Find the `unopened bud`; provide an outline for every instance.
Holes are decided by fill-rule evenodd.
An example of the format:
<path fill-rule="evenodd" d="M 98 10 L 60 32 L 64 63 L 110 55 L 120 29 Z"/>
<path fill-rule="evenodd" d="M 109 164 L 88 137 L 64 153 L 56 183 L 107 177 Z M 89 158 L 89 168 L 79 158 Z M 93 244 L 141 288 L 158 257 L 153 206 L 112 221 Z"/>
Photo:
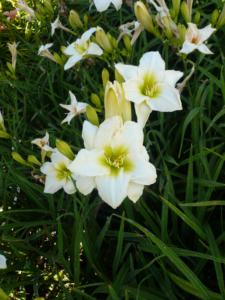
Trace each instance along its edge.
<path fill-rule="evenodd" d="M 216 9 L 212 12 L 211 19 L 211 25 L 214 26 L 217 22 L 219 16 L 219 12 L 218 9 Z"/>
<path fill-rule="evenodd" d="M 154 28 L 152 18 L 147 9 L 145 5 L 141 1 L 137 1 L 134 6 L 134 9 L 135 15 L 137 19 L 147 31 L 152 32 L 154 32 Z"/>
<path fill-rule="evenodd" d="M 41 162 L 33 155 L 29 155 L 27 159 L 28 163 L 36 165 L 41 166 Z"/>
<path fill-rule="evenodd" d="M 123 41 L 125 46 L 128 51 L 131 51 L 132 49 L 131 40 L 129 36 L 127 35 L 123 35 Z"/>
<path fill-rule="evenodd" d="M 223 7 L 223 8 L 218 20 L 217 25 L 216 27 L 219 28 L 223 26 L 224 24 L 225 26 L 225 3 Z"/>
<path fill-rule="evenodd" d="M 164 26 L 164 31 L 167 37 L 170 39 L 173 37 L 173 33 L 171 28 L 170 19 L 166 16 L 164 17 L 162 17 L 162 22 Z"/>
<path fill-rule="evenodd" d="M 31 167 L 29 166 L 31 166 L 30 163 L 26 162 L 19 153 L 15 152 L 12 152 L 12 158 L 19 163 L 23 165 Z"/>
<path fill-rule="evenodd" d="M 102 77 L 103 87 L 105 88 L 107 83 L 109 80 L 109 74 L 108 70 L 104 68 L 102 71 Z"/>
<path fill-rule="evenodd" d="M 75 156 L 71 148 L 67 143 L 62 140 L 57 139 L 56 142 L 56 147 L 58 151 L 71 160 L 72 160 L 76 157 Z"/>
<path fill-rule="evenodd" d="M 199 24 L 201 16 L 200 12 L 198 11 L 197 10 L 194 16 L 194 22 L 196 25 Z"/>
<path fill-rule="evenodd" d="M 178 24 L 177 29 L 178 27 L 179 37 L 180 44 L 184 44 L 183 43 L 185 40 L 186 31 L 186 27 L 182 24 Z"/>
<path fill-rule="evenodd" d="M 72 28 L 75 29 L 79 28 L 83 28 L 83 24 L 80 18 L 78 13 L 74 10 L 71 10 L 69 14 L 69 22 Z"/>
<path fill-rule="evenodd" d="M 91 95 L 91 101 L 97 108 L 101 108 L 101 101 L 98 95 L 93 93 Z"/>
<path fill-rule="evenodd" d="M 107 35 L 104 30 L 100 27 L 97 27 L 96 33 L 95 37 L 96 35 L 96 40 L 99 45 L 107 52 L 112 52 L 113 48 L 111 43 Z"/>
<path fill-rule="evenodd" d="M 184 19 L 186 23 L 191 22 L 191 17 L 190 15 L 188 6 L 186 2 L 184 0 L 181 4 L 181 12 Z"/>
<path fill-rule="evenodd" d="M 98 126 L 99 124 L 99 119 L 96 111 L 92 106 L 88 105 L 86 109 L 86 111 L 87 119 L 94 125 Z"/>
<path fill-rule="evenodd" d="M 179 13 L 180 9 L 180 0 L 172 0 L 173 8 L 173 12 L 175 20 L 176 19 Z"/>

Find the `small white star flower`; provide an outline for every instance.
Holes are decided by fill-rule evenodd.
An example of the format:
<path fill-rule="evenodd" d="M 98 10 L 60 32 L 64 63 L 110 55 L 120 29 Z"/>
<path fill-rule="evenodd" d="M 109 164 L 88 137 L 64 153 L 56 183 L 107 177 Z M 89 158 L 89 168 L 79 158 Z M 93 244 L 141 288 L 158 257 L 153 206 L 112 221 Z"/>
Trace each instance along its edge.
<path fill-rule="evenodd" d="M 144 54 L 140 60 L 139 66 L 120 64 L 122 63 L 116 64 L 116 68 L 126 81 L 123 83 L 126 99 L 135 103 L 135 108 L 137 116 L 138 122 L 144 127 L 149 116 L 152 111 L 169 112 L 182 109 L 179 92 L 175 87 L 176 83 L 183 75 L 183 73 L 179 71 L 165 69 L 165 63 L 158 51 L 155 52 L 148 52 Z"/>
<path fill-rule="evenodd" d="M 69 111 L 69 112 L 66 117 L 61 123 L 66 123 L 70 124 L 71 120 L 76 116 L 80 114 L 85 112 L 86 111 L 87 103 L 82 102 L 78 102 L 75 95 L 70 91 L 69 90 L 70 100 L 71 98 L 71 103 L 70 105 L 60 104 L 60 106 Z"/>
<path fill-rule="evenodd" d="M 75 159 L 68 168 L 77 176 L 76 185 L 79 191 L 85 195 L 89 194 L 96 187 L 101 198 L 104 201 L 113 208 L 117 208 L 127 196 L 134 203 L 141 197 L 145 185 L 153 184 L 156 180 L 156 169 L 149 161 L 149 157 L 143 143 L 144 136 L 141 126 L 137 123 L 131 121 L 123 122 L 121 117 L 117 116 L 105 120 L 98 128 L 85 120 L 83 127 L 82 135 L 84 142 L 85 149 L 81 149 L 78 153 Z"/>
<path fill-rule="evenodd" d="M 78 39 L 73 43 L 68 46 L 64 51 L 64 54 L 70 56 L 66 63 L 64 67 L 65 71 L 72 67 L 78 62 L 84 58 L 85 58 L 92 55 L 100 56 L 103 54 L 103 50 L 95 43 L 90 41 L 90 39 L 93 33 L 96 32 L 96 28 L 90 28 L 89 30 L 84 33 L 83 34 L 80 39 Z"/>
<path fill-rule="evenodd" d="M 7 267 L 6 261 L 6 257 L 5 256 L 0 254 L 0 269 L 6 269 Z"/>
<path fill-rule="evenodd" d="M 188 23 L 188 28 L 186 32 L 185 39 L 181 51 L 180 49 L 180 53 L 188 54 L 192 52 L 196 49 L 205 54 L 214 54 L 211 51 L 204 43 L 212 34 L 216 29 L 211 27 L 211 25 L 209 25 L 201 29 L 197 28 L 196 24 L 192 23 Z"/>
<path fill-rule="evenodd" d="M 107 10 L 111 3 L 113 4 L 117 11 L 118 10 L 121 8 L 122 4 L 122 0 L 94 0 L 94 3 L 96 7 L 97 11 L 102 12 L 106 10 Z"/>
<path fill-rule="evenodd" d="M 72 161 L 62 154 L 56 149 L 54 149 L 54 151 L 51 156 L 51 162 L 46 162 L 42 165 L 41 170 L 42 173 L 46 175 L 44 192 L 46 193 L 53 194 L 63 188 L 64 190 L 67 194 L 71 194 L 75 193 L 76 189 L 74 183 L 75 177 L 72 173 L 68 168 Z"/>
<path fill-rule="evenodd" d="M 49 135 L 47 131 L 45 135 L 43 138 L 39 138 L 35 139 L 32 141 L 31 142 L 31 143 L 37 145 L 43 152 L 43 150 L 46 151 L 51 151 L 52 153 L 53 149 L 53 148 L 49 146 Z"/>
<path fill-rule="evenodd" d="M 45 57 L 55 62 L 56 62 L 56 61 L 53 55 L 49 50 L 53 45 L 53 43 L 47 43 L 49 44 L 42 45 L 39 47 L 38 54 L 40 56 Z"/>

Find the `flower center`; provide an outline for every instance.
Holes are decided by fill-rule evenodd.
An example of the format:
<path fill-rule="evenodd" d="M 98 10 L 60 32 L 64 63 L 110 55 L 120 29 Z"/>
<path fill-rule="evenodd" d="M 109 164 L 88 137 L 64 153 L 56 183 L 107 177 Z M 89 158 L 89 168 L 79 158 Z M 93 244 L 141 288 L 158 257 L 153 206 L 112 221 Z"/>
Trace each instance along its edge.
<path fill-rule="evenodd" d="M 106 146 L 104 150 L 104 154 L 103 157 L 101 157 L 100 161 L 103 165 L 108 167 L 110 170 L 111 175 L 118 175 L 119 171 L 122 169 L 126 172 L 130 172 L 133 168 L 133 164 L 128 157 L 128 150 L 126 147 L 120 146 L 113 148 L 110 146 Z"/>
<path fill-rule="evenodd" d="M 74 46 L 76 51 L 80 53 L 81 54 L 82 54 L 88 49 L 89 45 L 89 41 L 87 41 L 81 44 L 75 44 L 75 46 Z"/>
<path fill-rule="evenodd" d="M 157 98 L 160 94 L 161 91 L 158 83 L 154 76 L 151 74 L 149 74 L 145 76 L 143 83 L 141 87 L 141 93 L 151 98 Z"/>
<path fill-rule="evenodd" d="M 191 43 L 196 44 L 198 44 L 200 40 L 199 36 L 196 35 L 192 37 L 191 42 Z"/>
<path fill-rule="evenodd" d="M 58 180 L 63 180 L 64 178 L 67 182 L 68 178 L 69 180 L 71 176 L 71 171 L 68 169 L 64 163 L 62 163 L 58 164 L 55 168 L 56 168 L 56 176 Z"/>

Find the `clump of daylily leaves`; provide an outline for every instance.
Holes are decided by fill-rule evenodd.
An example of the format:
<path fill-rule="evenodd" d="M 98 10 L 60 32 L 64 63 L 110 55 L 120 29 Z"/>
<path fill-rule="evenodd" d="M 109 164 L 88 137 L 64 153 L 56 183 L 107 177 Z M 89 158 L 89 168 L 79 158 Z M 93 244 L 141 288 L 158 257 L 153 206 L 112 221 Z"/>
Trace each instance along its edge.
<path fill-rule="evenodd" d="M 104 93 L 104 119 L 100 120 L 95 108 L 88 103 L 79 102 L 74 94 L 69 90 L 70 104 L 59 104 L 68 112 L 62 123 L 70 124 L 73 118 L 83 113 L 88 118 L 83 122 L 82 135 L 84 147 L 75 154 L 65 141 L 57 140 L 55 147 L 50 146 L 48 131 L 43 138 L 36 138 L 31 142 L 41 149 L 41 160 L 31 154 L 26 161 L 18 153 L 13 152 L 14 159 L 23 164 L 32 168 L 32 174 L 45 185 L 44 192 L 52 194 L 62 189 L 68 194 L 79 192 L 86 196 L 96 188 L 101 199 L 113 208 L 117 208 L 127 196 L 134 204 L 141 196 L 145 186 L 155 184 L 157 177 L 156 168 L 151 162 L 144 144 L 144 128 L 152 111 L 171 112 L 182 109 L 180 94 L 191 74 L 187 75 L 180 84 L 176 84 L 184 75 L 182 71 L 167 69 L 164 60 L 158 51 L 151 51 L 143 53 L 138 65 L 129 65 L 117 60 L 116 52 L 121 39 L 123 40 L 125 48 L 131 50 L 133 45 L 143 30 L 147 30 L 156 37 L 164 41 L 167 39 L 169 43 L 184 60 L 189 53 L 198 50 L 205 54 L 213 54 L 206 44 L 207 39 L 218 29 L 225 24 L 225 7 L 221 13 L 217 10 L 212 13 L 211 24 L 199 29 L 198 25 L 201 17 L 199 13 L 192 16 L 192 1 L 173 0 L 171 9 L 167 6 L 164 0 L 149 0 L 145 2 L 139 1 L 134 2 L 134 10 L 137 20 L 119 26 L 120 33 L 117 39 L 99 27 L 87 27 L 87 18 L 81 19 L 78 13 L 72 9 L 69 15 L 69 22 L 72 28 L 82 31 L 81 35 L 70 44 L 61 46 L 62 54 L 50 53 L 51 43 L 40 46 L 38 55 L 45 57 L 63 66 L 65 71 L 71 69 L 81 61 L 90 57 L 95 58 L 110 54 L 114 59 L 115 82 L 109 82 L 109 72 L 104 68 L 102 74 Z M 99 12 L 103 12 L 112 5 L 118 11 L 122 5 L 122 0 L 94 0 L 93 3 Z M 70 28 L 65 27 L 58 18 L 51 25 L 51 34 L 54 35 L 57 28 L 75 34 Z M 92 101 L 98 106 L 100 100 L 97 95 L 93 94 Z M 132 119 L 132 108 L 134 109 L 136 116 Z"/>

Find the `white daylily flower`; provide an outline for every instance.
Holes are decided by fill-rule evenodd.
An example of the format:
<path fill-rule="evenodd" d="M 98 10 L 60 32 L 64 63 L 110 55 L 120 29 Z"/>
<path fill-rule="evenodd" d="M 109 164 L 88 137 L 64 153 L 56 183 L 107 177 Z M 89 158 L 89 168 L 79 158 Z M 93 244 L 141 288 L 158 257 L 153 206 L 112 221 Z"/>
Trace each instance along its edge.
<path fill-rule="evenodd" d="M 214 54 L 211 51 L 204 43 L 212 34 L 216 29 L 211 27 L 211 25 L 209 25 L 201 29 L 197 28 L 196 24 L 192 23 L 188 23 L 188 28 L 186 32 L 185 39 L 182 49 L 181 48 L 180 53 L 188 54 L 197 49 L 201 52 L 205 54 Z"/>
<path fill-rule="evenodd" d="M 0 254 L 0 269 L 6 269 L 7 267 L 6 261 L 6 257 L 5 256 Z"/>
<path fill-rule="evenodd" d="M 68 46 L 63 52 L 70 57 L 66 63 L 64 67 L 65 71 L 72 67 L 78 62 L 84 58 L 90 55 L 93 55 L 100 56 L 103 54 L 103 50 L 95 43 L 91 42 L 90 39 L 93 33 L 96 32 L 96 28 L 90 28 L 89 30 L 84 33 L 83 34 L 80 39 L 78 39 L 73 43 Z"/>
<path fill-rule="evenodd" d="M 117 11 L 118 10 L 121 8 L 122 4 L 122 0 L 94 0 L 94 3 L 96 7 L 97 11 L 102 12 L 106 10 L 107 10 L 111 3 L 113 4 Z"/>
<path fill-rule="evenodd" d="M 12 57 L 12 67 L 15 71 L 16 68 L 17 54 L 17 49 L 18 43 L 14 42 L 12 43 L 7 43 L 7 45 Z"/>
<path fill-rule="evenodd" d="M 68 32 L 70 32 L 70 30 L 63 25 L 59 19 L 59 15 L 53 23 L 51 23 L 51 36 L 53 36 L 55 32 L 56 28 L 57 30 L 58 28 Z"/>
<path fill-rule="evenodd" d="M 71 99 L 71 103 L 70 105 L 60 104 L 60 106 L 64 108 L 69 111 L 69 112 L 66 117 L 61 123 L 63 123 L 68 122 L 66 123 L 70 124 L 71 120 L 76 116 L 80 114 L 85 112 L 86 111 L 87 103 L 82 102 L 78 102 L 75 95 L 70 91 L 69 90 L 69 94 Z"/>
<path fill-rule="evenodd" d="M 55 62 L 57 62 L 54 57 L 52 53 L 48 50 L 53 46 L 53 43 L 48 43 L 44 45 L 42 45 L 40 46 L 38 51 L 38 55 L 44 57 L 45 57 Z"/>
<path fill-rule="evenodd" d="M 47 193 L 51 194 L 55 193 L 61 189 L 62 187 L 64 190 L 67 194 L 71 194 L 75 193 L 76 189 L 73 180 L 75 180 L 74 176 L 68 168 L 72 161 L 62 154 L 56 149 L 55 149 L 51 156 L 51 162 L 45 162 L 40 169 L 42 173 L 46 175 L 44 192 Z"/>
<path fill-rule="evenodd" d="M 105 120 L 98 128 L 85 120 L 83 127 L 82 135 L 84 142 L 85 149 L 81 149 L 74 160 L 69 167 L 72 172 L 78 176 L 76 183 L 78 190 L 85 195 L 89 194 L 96 186 L 99 195 L 107 204 L 116 209 L 127 196 L 134 204 L 142 195 L 144 186 L 152 184 L 156 181 L 156 169 L 149 161 L 149 157 L 143 143 L 144 136 L 141 126 L 137 123 L 131 121 L 123 122 L 121 117 L 116 116 Z"/>
<path fill-rule="evenodd" d="M 144 128 L 144 126 L 149 116 L 152 111 L 170 112 L 182 109 L 179 92 L 175 87 L 176 83 L 183 75 L 181 71 L 167 70 L 165 68 L 165 63 L 158 51 L 154 52 L 148 52 L 144 54 L 140 60 L 139 66 L 125 65 L 120 63 L 116 64 L 116 68 L 126 81 L 123 83 L 126 99 L 135 103 L 135 108 L 138 121 Z"/>
<path fill-rule="evenodd" d="M 54 149 L 53 148 L 49 146 L 49 135 L 47 131 L 46 132 L 46 133 L 44 137 L 43 138 L 39 138 L 35 139 L 32 141 L 31 142 L 31 143 L 37 145 L 43 152 L 43 150 L 46 151 L 51 151 L 51 153 Z"/>

